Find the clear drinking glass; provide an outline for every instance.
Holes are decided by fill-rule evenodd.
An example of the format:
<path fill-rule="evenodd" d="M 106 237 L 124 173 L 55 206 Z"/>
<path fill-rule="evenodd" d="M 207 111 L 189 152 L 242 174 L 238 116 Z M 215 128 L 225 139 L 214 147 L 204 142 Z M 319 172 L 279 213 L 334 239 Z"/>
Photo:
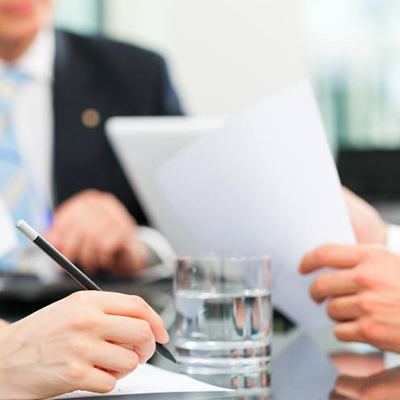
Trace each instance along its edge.
<path fill-rule="evenodd" d="M 272 318 L 270 264 L 269 257 L 253 258 L 223 258 L 211 256 L 202 258 L 185 257 L 177 259 L 175 269 L 174 290 L 177 319 L 177 333 L 175 343 L 177 357 L 183 371 L 193 376 L 219 385 L 236 389 L 251 387 L 268 387 L 270 383 L 270 367 L 272 328 Z"/>

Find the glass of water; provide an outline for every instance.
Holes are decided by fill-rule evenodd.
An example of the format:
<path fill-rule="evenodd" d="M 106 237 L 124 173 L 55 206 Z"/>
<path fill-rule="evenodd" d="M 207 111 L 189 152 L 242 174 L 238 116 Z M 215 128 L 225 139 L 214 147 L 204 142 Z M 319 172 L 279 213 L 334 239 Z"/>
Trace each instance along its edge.
<path fill-rule="evenodd" d="M 272 318 L 270 266 L 269 257 L 253 258 L 223 258 L 211 256 L 202 258 L 185 257 L 177 259 L 175 269 L 174 289 L 177 318 L 177 331 L 175 343 L 177 357 L 183 371 L 195 377 L 223 386 L 235 389 L 248 388 L 249 384 L 254 387 L 268 387 L 270 383 L 270 367 L 272 328 Z"/>

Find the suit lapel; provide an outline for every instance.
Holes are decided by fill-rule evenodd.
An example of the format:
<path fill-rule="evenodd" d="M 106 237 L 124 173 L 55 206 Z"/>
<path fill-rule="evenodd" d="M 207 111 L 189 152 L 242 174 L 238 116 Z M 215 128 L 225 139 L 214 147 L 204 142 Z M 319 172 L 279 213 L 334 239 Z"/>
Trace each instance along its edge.
<path fill-rule="evenodd" d="M 55 202 L 57 206 L 79 188 L 76 181 L 85 164 L 89 161 L 86 156 L 86 151 L 90 145 L 92 131 L 98 117 L 96 106 L 96 88 L 91 77 L 90 68 L 79 50 L 79 42 L 72 43 L 74 37 L 64 32 L 56 31 L 56 50 L 53 93 L 54 121 L 53 176 Z"/>

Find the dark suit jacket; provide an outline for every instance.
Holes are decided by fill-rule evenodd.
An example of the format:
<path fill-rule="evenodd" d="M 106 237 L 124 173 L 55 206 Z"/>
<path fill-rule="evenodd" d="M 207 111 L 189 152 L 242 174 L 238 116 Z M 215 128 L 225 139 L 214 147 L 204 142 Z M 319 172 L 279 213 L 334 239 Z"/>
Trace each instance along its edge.
<path fill-rule="evenodd" d="M 54 182 L 56 205 L 85 189 L 92 188 L 113 193 L 127 208 L 135 218 L 139 224 L 147 224 L 148 220 L 127 181 L 105 135 L 104 126 L 108 118 L 114 116 L 149 116 L 182 115 L 181 108 L 168 76 L 164 60 L 156 54 L 138 47 L 115 42 L 102 38 L 89 38 L 58 31 L 56 35 L 56 48 L 55 77 L 53 94 L 54 102 Z M 101 119 L 97 125 L 91 128 L 83 123 L 82 116 L 87 109 L 95 109 Z"/>

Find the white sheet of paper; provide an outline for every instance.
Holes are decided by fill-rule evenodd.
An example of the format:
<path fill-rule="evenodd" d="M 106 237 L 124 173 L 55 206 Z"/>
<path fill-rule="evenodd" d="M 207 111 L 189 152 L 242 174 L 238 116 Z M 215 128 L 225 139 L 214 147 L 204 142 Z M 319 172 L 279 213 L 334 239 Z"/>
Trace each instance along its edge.
<path fill-rule="evenodd" d="M 97 397 L 104 397 L 114 395 L 130 395 L 139 394 L 162 393 L 205 392 L 223 392 L 228 390 L 201 382 L 193 379 L 185 375 L 174 373 L 146 364 L 138 367 L 136 371 L 119 381 L 116 388 L 111 392 L 104 395 L 88 392 L 75 392 L 53 398 L 58 400 L 65 399 L 71 399 Z"/>
<path fill-rule="evenodd" d="M 218 131 L 204 136 L 189 145 L 163 166 L 157 173 L 155 179 L 177 216 L 194 236 L 199 254 L 211 252 L 238 255 L 261 255 L 268 254 L 272 257 L 273 273 L 273 297 L 275 305 L 304 327 L 312 329 L 325 324 L 328 320 L 323 307 L 318 307 L 310 300 L 308 290 L 313 277 L 303 278 L 298 272 L 299 261 L 307 251 L 326 243 L 354 244 L 354 236 L 343 200 L 338 175 L 328 145 L 319 111 L 309 81 L 303 81 L 253 107 L 229 121 Z"/>
<path fill-rule="evenodd" d="M 17 246 L 18 242 L 16 231 L 11 217 L 0 195 L 0 257 L 4 256 L 7 253 L 12 250 Z"/>

